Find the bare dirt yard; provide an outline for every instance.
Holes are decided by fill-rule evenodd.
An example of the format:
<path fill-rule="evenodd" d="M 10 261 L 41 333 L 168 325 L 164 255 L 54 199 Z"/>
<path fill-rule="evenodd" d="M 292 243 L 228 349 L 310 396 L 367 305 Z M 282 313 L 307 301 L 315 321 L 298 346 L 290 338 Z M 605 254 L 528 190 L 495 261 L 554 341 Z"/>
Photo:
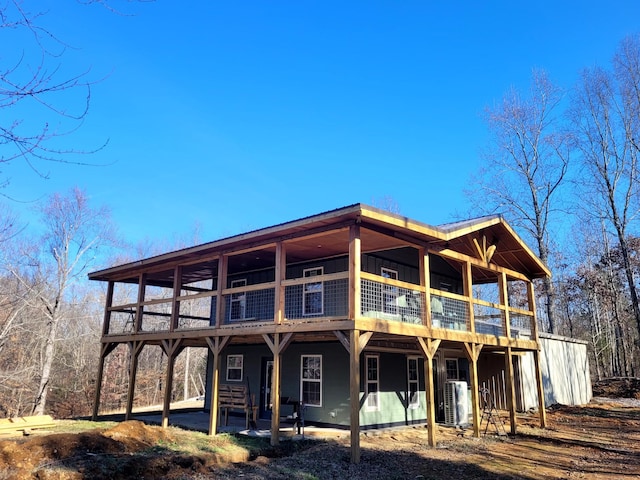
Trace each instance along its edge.
<path fill-rule="evenodd" d="M 487 435 L 475 439 L 467 432 L 441 426 L 436 449 L 427 446 L 426 427 L 409 427 L 361 435 L 361 461 L 358 465 L 350 463 L 349 437 L 326 440 L 286 440 L 277 448 L 271 447 L 266 439 L 220 435 L 213 437 L 172 427 L 164 429 L 137 421 L 102 423 L 59 421 L 54 430 L 21 437 L 0 437 L 0 479 L 210 479 L 368 479 L 594 479 L 640 479 L 640 379 L 606 381 L 594 387 L 594 399 L 590 404 L 578 407 L 552 406 L 548 408 L 548 429 L 539 429 L 537 414 L 530 413 L 519 416 L 517 436 L 500 436 L 490 427 Z"/>

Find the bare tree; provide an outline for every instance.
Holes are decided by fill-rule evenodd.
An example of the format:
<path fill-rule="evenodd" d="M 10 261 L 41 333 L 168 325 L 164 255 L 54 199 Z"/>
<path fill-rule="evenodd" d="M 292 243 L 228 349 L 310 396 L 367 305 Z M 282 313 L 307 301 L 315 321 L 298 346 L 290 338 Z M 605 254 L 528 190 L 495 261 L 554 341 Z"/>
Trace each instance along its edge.
<path fill-rule="evenodd" d="M 550 259 L 550 229 L 553 215 L 559 210 L 559 195 L 568 171 L 570 146 L 569 136 L 562 133 L 560 110 L 563 93 L 550 80 L 544 71 L 534 71 L 529 96 L 525 98 L 515 89 L 508 90 L 500 104 L 486 110 L 486 120 L 492 136 L 492 144 L 483 157 L 485 164 L 479 175 L 474 178 L 468 194 L 476 207 L 482 211 L 503 213 L 516 227 L 523 229 L 535 243 L 539 257 L 547 265 Z M 544 282 L 548 328 L 552 334 L 556 329 L 553 282 L 547 278 Z"/>
<path fill-rule="evenodd" d="M 634 36 L 624 40 L 614 58 L 612 72 L 598 67 L 584 70 L 574 98 L 571 112 L 573 124 L 578 141 L 583 174 L 580 178 L 580 204 L 591 214 L 604 220 L 616 238 L 621 256 L 621 263 L 625 273 L 629 298 L 638 331 L 640 335 L 640 309 L 631 258 L 631 249 L 628 243 L 629 226 L 637 218 L 639 193 L 638 145 L 640 116 L 640 36 Z"/>
<path fill-rule="evenodd" d="M 14 272 L 18 277 L 38 278 L 37 287 L 36 306 L 45 321 L 44 333 L 44 345 L 41 356 L 40 375 L 39 385 L 33 404 L 33 414 L 44 414 L 54 358 L 59 325 L 68 311 L 66 296 L 70 287 L 78 280 L 82 280 L 89 266 L 95 261 L 97 249 L 114 240 L 108 212 L 105 208 L 94 209 L 89 206 L 88 198 L 82 190 L 75 188 L 66 197 L 55 193 L 41 209 L 44 224 L 46 228 L 39 251 L 25 257 L 30 261 L 30 265 L 23 265 L 23 270 Z"/>

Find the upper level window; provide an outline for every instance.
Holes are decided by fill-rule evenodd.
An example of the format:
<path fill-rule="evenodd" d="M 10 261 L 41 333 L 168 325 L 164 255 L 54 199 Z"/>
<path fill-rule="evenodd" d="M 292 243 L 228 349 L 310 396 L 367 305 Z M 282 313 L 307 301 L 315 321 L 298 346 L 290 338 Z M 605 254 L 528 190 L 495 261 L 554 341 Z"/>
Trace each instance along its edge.
<path fill-rule="evenodd" d="M 383 312 L 397 315 L 398 311 L 397 299 L 399 294 L 397 286 L 384 284 L 383 287 Z M 384 278 L 394 280 L 398 280 L 398 273 L 397 271 L 382 267 L 381 272 L 381 276 Z"/>
<path fill-rule="evenodd" d="M 418 357 L 407 357 L 408 393 L 408 408 L 413 409 L 418 408 L 420 404 L 419 397 L 419 388 Z"/>
<path fill-rule="evenodd" d="M 314 268 L 306 269 L 303 272 L 303 278 L 310 279 L 303 284 L 303 315 L 319 315 L 323 314 L 323 281 L 313 281 L 314 277 L 319 277 L 323 275 L 323 267 L 318 267 Z"/>
<path fill-rule="evenodd" d="M 245 318 L 246 300 L 246 292 L 239 292 L 237 293 L 232 293 L 231 296 L 229 314 L 229 321 L 239 320 L 243 320 Z M 237 280 L 232 280 L 230 286 L 232 288 L 243 287 L 247 285 L 247 279 L 239 279 Z"/>
<path fill-rule="evenodd" d="M 229 381 L 239 381 L 239 382 L 243 380 L 243 355 L 227 355 L 227 367 L 226 380 Z"/>

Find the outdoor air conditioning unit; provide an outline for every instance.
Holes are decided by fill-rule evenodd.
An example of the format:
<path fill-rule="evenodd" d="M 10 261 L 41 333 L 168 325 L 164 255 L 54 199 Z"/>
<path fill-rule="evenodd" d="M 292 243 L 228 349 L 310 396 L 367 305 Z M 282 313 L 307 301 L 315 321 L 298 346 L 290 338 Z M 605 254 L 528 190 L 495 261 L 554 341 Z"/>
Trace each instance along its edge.
<path fill-rule="evenodd" d="M 445 424 L 451 426 L 466 426 L 469 422 L 469 406 L 467 388 L 467 383 L 464 381 L 447 381 L 444 386 L 444 404 Z"/>

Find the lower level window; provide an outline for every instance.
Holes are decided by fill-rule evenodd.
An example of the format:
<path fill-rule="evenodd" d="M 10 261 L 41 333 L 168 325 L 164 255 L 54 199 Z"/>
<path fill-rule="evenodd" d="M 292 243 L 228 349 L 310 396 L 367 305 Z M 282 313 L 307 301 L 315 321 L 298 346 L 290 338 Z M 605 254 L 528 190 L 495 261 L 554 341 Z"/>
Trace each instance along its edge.
<path fill-rule="evenodd" d="M 322 372 L 322 357 L 319 355 L 302 355 L 301 360 L 301 398 L 303 403 L 308 406 L 321 406 Z"/>
<path fill-rule="evenodd" d="M 366 406 L 367 410 L 379 410 L 379 356 L 367 355 L 365 360 L 366 364 Z"/>
<path fill-rule="evenodd" d="M 419 383 L 418 362 L 418 358 L 412 357 L 407 358 L 408 388 L 408 408 L 413 409 L 418 408 L 420 403 L 419 398 Z"/>
<path fill-rule="evenodd" d="M 243 381 L 243 355 L 227 355 L 227 366 L 226 381 Z"/>

